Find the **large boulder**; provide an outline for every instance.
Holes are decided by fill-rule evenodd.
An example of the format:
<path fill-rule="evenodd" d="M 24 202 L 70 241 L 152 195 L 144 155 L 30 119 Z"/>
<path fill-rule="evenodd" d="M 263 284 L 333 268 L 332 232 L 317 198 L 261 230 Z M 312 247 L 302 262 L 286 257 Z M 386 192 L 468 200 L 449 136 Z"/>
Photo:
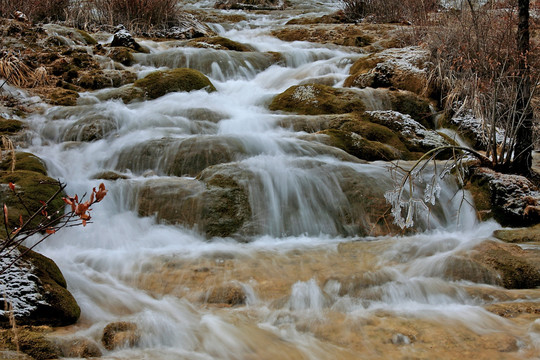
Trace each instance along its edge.
<path fill-rule="evenodd" d="M 486 168 L 475 168 L 470 176 L 467 188 L 471 193 L 479 211 L 483 213 L 485 218 L 492 217 L 504 226 L 510 226 L 521 227 L 536 224 L 540 222 L 540 190 L 529 180 L 523 176 L 517 175 L 499 173 L 493 170 Z"/>
<path fill-rule="evenodd" d="M 66 282 L 60 270 L 52 260 L 31 250 L 22 247 L 14 250 L 10 253 L 4 252 L 0 260 L 3 268 L 8 268 L 0 275 L 2 299 L 11 304 L 12 315 L 18 325 L 38 325 L 63 326 L 75 323 L 80 315 L 80 309 L 76 301 L 66 288 Z M 3 309 L 0 313 L 0 321 L 3 327 L 10 327 L 10 312 Z"/>
<path fill-rule="evenodd" d="M 135 87 L 141 88 L 144 92 L 147 98 L 151 99 L 155 99 L 168 93 L 182 91 L 186 92 L 204 89 L 210 92 L 216 91 L 215 87 L 206 76 L 197 70 L 185 68 L 179 68 L 171 70 L 166 70 L 153 72 L 142 79 L 137 80 L 134 84 Z"/>
<path fill-rule="evenodd" d="M 0 197 L 8 209 L 8 217 L 10 228 L 18 225 L 20 215 L 25 221 L 29 216 L 28 212 L 33 213 L 39 210 L 42 206 L 40 201 L 46 201 L 50 198 L 57 192 L 59 188 L 55 180 L 46 175 L 47 172 L 44 163 L 37 157 L 29 153 L 21 152 L 17 152 L 14 159 L 7 157 L 0 164 Z M 63 211 L 65 205 L 60 195 L 51 201 L 47 210 L 51 214 L 57 211 Z M 15 190 L 25 201 L 24 206 L 8 185 L 11 181 L 15 186 Z M 31 227 L 36 226 L 42 221 L 42 216 L 37 216 L 30 224 Z M 14 170 L 12 164 L 15 163 Z"/>
<path fill-rule="evenodd" d="M 357 87 L 361 88 L 368 87 L 376 88 L 381 87 L 393 87 L 398 89 L 410 91 L 419 95 L 431 95 L 434 91 L 429 82 L 426 67 L 429 61 L 429 52 L 418 47 L 409 47 L 405 48 L 392 48 L 379 53 L 366 56 L 357 60 L 350 70 L 350 77 L 346 79 L 345 86 L 350 87 Z"/>
<path fill-rule="evenodd" d="M 428 128 L 432 128 L 434 112 L 429 101 L 410 92 L 404 91 L 392 91 L 385 89 L 373 89 L 369 88 L 360 90 L 337 88 L 320 84 L 306 84 L 293 86 L 282 93 L 275 96 L 269 106 L 269 110 L 289 112 L 304 115 L 339 114 L 354 112 L 392 110 L 409 115 L 416 121 Z"/>
<path fill-rule="evenodd" d="M 536 265 L 527 260 L 526 251 L 516 245 L 490 241 L 485 241 L 475 247 L 470 251 L 454 255 L 446 260 L 444 266 L 444 276 L 453 280 L 466 280 L 478 283 L 484 283 L 501 286 L 510 289 L 520 289 L 535 288 L 540 285 L 540 271 Z"/>

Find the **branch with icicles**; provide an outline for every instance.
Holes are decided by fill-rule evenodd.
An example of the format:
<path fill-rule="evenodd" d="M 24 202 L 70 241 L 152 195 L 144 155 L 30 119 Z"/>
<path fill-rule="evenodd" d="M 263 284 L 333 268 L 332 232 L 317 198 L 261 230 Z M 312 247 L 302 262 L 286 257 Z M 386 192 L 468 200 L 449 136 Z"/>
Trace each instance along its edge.
<path fill-rule="evenodd" d="M 17 261 L 36 246 L 63 228 L 83 225 L 84 228 L 91 218 L 91 206 L 103 200 L 107 192 L 105 186 L 102 182 L 97 189 L 93 188 L 88 201 L 83 201 L 85 195 L 79 200 L 78 195 L 71 197 L 62 197 L 65 204 L 69 206 L 64 213 L 56 212 L 49 214 L 48 210 L 53 200 L 60 196 L 63 192 L 66 185 L 57 180 L 58 190 L 46 201 L 40 201 L 41 207 L 36 211 L 32 213 L 25 202 L 21 195 L 17 192 L 15 184 L 9 182 L 9 187 L 29 216 L 25 219 L 22 214 L 19 217 L 19 222 L 17 226 L 11 227 L 9 221 L 9 210 L 6 204 L 3 204 L 3 218 L 6 237 L 0 242 L 0 256 L 5 256 L 10 253 L 30 237 L 37 234 L 41 234 L 41 238 L 32 246 L 23 252 L 10 263 L 0 270 L 0 275 L 3 273 Z M 38 218 L 41 220 L 36 226 L 34 220 Z"/>
<path fill-rule="evenodd" d="M 394 223 L 402 229 L 414 227 L 414 215 L 424 210 L 429 212 L 429 206 L 434 206 L 441 192 L 441 181 L 449 174 L 454 173 L 460 187 L 465 185 L 466 161 L 476 158 L 482 166 L 493 167 L 493 161 L 482 154 L 472 149 L 459 146 L 441 146 L 427 152 L 408 169 L 401 167 L 398 163 L 394 163 L 390 170 L 395 183 L 394 187 L 385 193 L 385 198 L 391 206 L 391 213 L 394 219 Z M 437 156 L 450 152 L 449 159 L 437 162 Z M 425 183 L 423 193 L 419 188 L 419 183 Z M 428 176 L 427 166 L 432 165 Z M 463 196 L 462 203 L 467 201 Z"/>

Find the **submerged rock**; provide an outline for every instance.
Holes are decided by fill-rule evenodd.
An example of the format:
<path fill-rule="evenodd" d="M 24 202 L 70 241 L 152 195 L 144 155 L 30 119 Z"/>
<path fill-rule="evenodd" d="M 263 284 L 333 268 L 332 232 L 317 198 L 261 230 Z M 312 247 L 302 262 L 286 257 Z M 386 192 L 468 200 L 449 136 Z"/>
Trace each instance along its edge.
<path fill-rule="evenodd" d="M 483 283 L 501 286 L 510 289 L 520 289 L 535 288 L 540 285 L 540 273 L 537 267 L 527 260 L 525 255 L 525 251 L 518 246 L 491 241 L 485 241 L 467 253 L 459 254 L 454 257 L 449 258 L 445 264 L 445 276 L 450 279 L 455 280 L 466 280 L 478 283 Z"/>
<path fill-rule="evenodd" d="M 229 50 L 243 52 L 255 51 L 251 46 L 236 42 L 226 38 L 217 36 L 219 37 L 203 37 L 192 40 L 186 45 L 190 46 L 195 47 L 209 48 L 221 50 Z"/>
<path fill-rule="evenodd" d="M 285 6 L 285 2 L 282 0 L 217 0 L 213 8 L 220 9 L 225 9 L 248 10 L 276 10 L 281 9 Z"/>
<path fill-rule="evenodd" d="M 151 73 L 142 79 L 138 80 L 134 83 L 135 87 L 141 88 L 149 99 L 155 99 L 170 92 L 183 91 L 189 92 L 189 91 L 205 89 L 210 92 L 216 91 L 215 87 L 206 76 L 197 70 L 185 68 L 176 68 L 178 69 L 158 71 Z"/>
<path fill-rule="evenodd" d="M 118 348 L 127 347 L 131 347 L 135 346 L 139 343 L 140 339 L 140 333 L 136 323 L 128 322 L 115 322 L 107 325 L 104 329 L 102 339 L 102 343 L 105 348 L 110 351 Z"/>
<path fill-rule="evenodd" d="M 86 338 L 77 338 L 61 341 L 59 345 L 62 351 L 63 357 L 74 358 L 92 358 L 101 357 L 102 353 L 98 345 L 93 341 Z"/>
<path fill-rule="evenodd" d="M 244 305 L 246 301 L 246 295 L 242 287 L 236 284 L 231 284 L 229 285 L 225 285 L 212 288 L 204 298 L 203 300 L 209 304 L 213 304 L 231 306 Z"/>

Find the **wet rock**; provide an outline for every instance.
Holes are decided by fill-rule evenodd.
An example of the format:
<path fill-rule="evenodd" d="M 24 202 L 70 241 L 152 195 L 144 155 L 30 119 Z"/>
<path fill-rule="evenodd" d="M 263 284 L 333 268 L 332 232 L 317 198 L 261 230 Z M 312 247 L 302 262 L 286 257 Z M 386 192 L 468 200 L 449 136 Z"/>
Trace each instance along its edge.
<path fill-rule="evenodd" d="M 121 87 L 113 89 L 106 89 L 94 95 L 100 100 L 104 101 L 116 99 L 121 100 L 125 103 L 128 104 L 132 102 L 141 101 L 145 98 L 145 91 L 141 88 L 131 85 L 125 85 Z"/>
<path fill-rule="evenodd" d="M 80 141 L 89 142 L 99 140 L 109 135 L 118 129 L 118 125 L 114 119 L 104 117 L 97 115 L 93 115 L 77 121 L 67 129 L 62 137 L 63 141 Z"/>
<path fill-rule="evenodd" d="M 236 42 L 226 38 L 220 37 L 202 37 L 191 41 L 186 45 L 190 46 L 195 47 L 209 48 L 221 50 L 229 50 L 243 52 L 255 51 L 251 46 Z"/>
<path fill-rule="evenodd" d="M 197 70 L 185 68 L 176 68 L 178 69 L 158 71 L 151 73 L 144 78 L 136 81 L 133 86 L 141 88 L 149 99 L 154 99 L 164 95 L 170 92 L 199 90 L 204 89 L 210 92 L 216 91 L 215 87 L 206 76 Z"/>
<path fill-rule="evenodd" d="M 187 178 L 149 180 L 139 192 L 138 205 L 139 214 L 145 216 L 156 215 L 159 220 L 169 223 L 180 224 L 191 227 L 196 225 L 199 231 L 210 237 L 218 236 L 223 237 L 229 236 L 238 232 L 246 225 L 251 216 L 251 212 L 247 192 L 235 179 L 216 166 L 203 171 L 199 180 L 185 179 Z"/>
<path fill-rule="evenodd" d="M 326 135 L 322 140 L 322 142 L 332 146 L 337 147 L 358 158 L 370 161 L 381 160 L 391 161 L 400 158 L 400 152 L 388 145 L 375 141 L 368 140 L 353 132 L 348 132 L 341 130 L 332 129 L 319 132 L 318 134 Z"/>
<path fill-rule="evenodd" d="M 135 61 L 135 60 L 132 53 L 129 48 L 125 47 L 115 47 L 109 51 L 108 56 L 113 60 L 122 64 L 126 66 L 131 66 Z"/>
<path fill-rule="evenodd" d="M 93 341 L 86 338 L 77 338 L 64 341 L 62 341 L 60 345 L 62 352 L 64 357 L 73 358 L 92 358 L 101 357 L 102 353 L 98 345 Z"/>
<path fill-rule="evenodd" d="M 74 78 L 79 78 L 75 82 L 75 84 L 85 89 L 94 90 L 110 87 L 113 85 L 110 79 L 100 70 L 95 70 L 91 71 L 85 72 L 79 75 L 75 75 Z"/>
<path fill-rule="evenodd" d="M 489 311 L 502 317 L 509 318 L 513 318 L 519 316 L 523 314 L 533 314 L 537 315 L 540 314 L 540 303 L 536 302 L 526 302 L 520 301 L 518 302 L 512 302 L 491 304 L 485 306 L 485 309 Z"/>
<path fill-rule="evenodd" d="M 540 242 L 540 225 L 537 225 L 527 228 L 505 229 L 495 230 L 493 236 L 500 240 L 510 243 L 536 242 Z"/>
<path fill-rule="evenodd" d="M 20 131 L 24 128 L 24 125 L 22 121 L 11 119 L 9 120 L 4 118 L 0 116 L 0 135 L 7 135 L 19 132 Z"/>
<path fill-rule="evenodd" d="M 206 302 L 210 304 L 215 304 L 231 306 L 244 305 L 246 301 L 246 295 L 242 287 L 238 285 L 234 284 L 225 285 L 216 287 L 209 291 L 209 292 L 205 299 Z"/>
<path fill-rule="evenodd" d="M 472 249 L 470 253 L 457 255 L 456 257 L 448 259 L 446 266 L 445 276 L 453 280 L 466 280 L 478 283 L 484 283 L 501 286 L 510 289 L 519 289 L 534 288 L 540 285 L 540 273 L 537 268 L 526 259 L 525 251 L 518 246 L 490 241 L 486 241 Z"/>
<path fill-rule="evenodd" d="M 242 0 L 244 1 L 236 0 L 219 0 L 215 2 L 214 8 L 219 9 L 225 9 L 248 10 L 275 10 L 282 9 L 285 5 L 284 0 Z"/>
<path fill-rule="evenodd" d="M 125 175 L 112 171 L 105 171 L 93 175 L 92 177 L 93 179 L 104 180 L 112 181 L 123 180 L 129 179 L 129 177 Z"/>
<path fill-rule="evenodd" d="M 43 28 L 46 32 L 51 37 L 55 36 L 61 38 L 63 43 L 66 45 L 93 45 L 97 44 L 96 40 L 90 35 L 86 31 L 76 29 L 58 24 L 51 23 L 43 25 Z"/>
<path fill-rule="evenodd" d="M 131 322 L 115 322 L 107 325 L 104 329 L 102 339 L 102 343 L 105 348 L 110 351 L 119 348 L 136 346 L 140 340 L 140 333 L 138 328 L 136 324 Z"/>
<path fill-rule="evenodd" d="M 476 202 L 477 198 L 481 203 L 486 203 L 481 207 L 490 209 L 490 213 L 502 226 L 514 226 L 518 227 L 536 224 L 540 221 L 540 191 L 532 182 L 523 176 L 499 173 L 487 168 L 475 168 L 471 176 L 469 188 Z"/>
<path fill-rule="evenodd" d="M 62 356 L 59 346 L 47 337 L 47 334 L 53 330 L 48 327 L 32 327 L 34 328 L 18 327 L 16 337 L 13 330 L 0 330 L 0 341 L 12 350 L 18 350 L 27 355 L 32 359 L 37 360 L 43 360 L 56 359 Z M 25 355 L 20 357 L 17 356 L 9 359 L 26 359 Z"/>
<path fill-rule="evenodd" d="M 56 89 L 51 92 L 49 96 L 51 104 L 55 105 L 68 106 L 76 106 L 79 95 L 77 91 L 65 89 Z"/>
<path fill-rule="evenodd" d="M 246 153 L 243 143 L 238 138 L 222 136 L 199 136 L 186 139 L 168 139 L 152 140 L 125 150 L 120 154 L 116 168 L 121 171 L 129 170 L 139 174 L 149 169 L 154 169 L 167 175 L 182 176 L 196 176 L 203 170 L 212 165 L 230 162 Z M 156 158 L 160 159 L 156 163 Z"/>

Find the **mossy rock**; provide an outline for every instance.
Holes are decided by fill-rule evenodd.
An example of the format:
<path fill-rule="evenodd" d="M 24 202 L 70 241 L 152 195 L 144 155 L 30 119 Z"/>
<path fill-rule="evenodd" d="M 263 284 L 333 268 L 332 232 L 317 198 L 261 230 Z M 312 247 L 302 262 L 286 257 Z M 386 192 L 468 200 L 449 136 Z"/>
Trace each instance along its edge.
<path fill-rule="evenodd" d="M 402 159 L 408 160 L 412 159 L 412 156 L 406 145 L 401 141 L 398 135 L 386 126 L 369 121 L 370 117 L 365 114 L 354 120 L 345 121 L 339 125 L 338 129 L 355 133 L 370 141 L 385 144 L 399 151 Z"/>
<path fill-rule="evenodd" d="M 230 306 L 244 305 L 247 297 L 244 291 L 241 286 L 234 284 L 219 286 L 212 289 L 206 297 L 205 301 L 210 304 L 217 304 L 221 305 Z"/>
<path fill-rule="evenodd" d="M 72 358 L 99 358 L 103 355 L 97 344 L 93 341 L 86 338 L 76 338 L 65 341 L 61 343 L 62 352 L 65 357 Z"/>
<path fill-rule="evenodd" d="M 40 201 L 46 201 L 54 195 L 59 188 L 55 180 L 39 172 L 24 170 L 17 170 L 13 172 L 2 172 L 0 179 L 0 183 L 5 185 L 0 185 L 0 193 L 9 211 L 9 223 L 15 226 L 19 224 L 19 216 L 22 215 L 24 220 L 30 216 L 24 207 L 13 193 L 6 185 L 11 182 L 15 184 L 15 189 L 24 202 L 31 214 L 38 211 L 41 207 Z M 63 212 L 65 204 L 62 199 L 62 193 L 49 204 L 47 211 L 51 215 L 58 211 Z M 37 226 L 42 221 L 41 216 L 37 216 L 30 224 L 31 228 Z M 30 166 L 30 160 L 28 166 Z"/>
<path fill-rule="evenodd" d="M 30 356 L 35 360 L 41 360 L 56 359 L 62 356 L 60 348 L 52 341 L 46 337 L 47 333 L 52 331 L 52 329 L 45 327 L 34 328 L 30 327 L 19 327 L 17 331 L 16 337 L 12 329 L 6 330 L 0 330 L 0 338 L 5 347 L 14 350 L 18 348 L 21 352 Z"/>
<path fill-rule="evenodd" d="M 248 45 L 244 44 L 222 37 L 207 37 L 197 38 L 192 40 L 188 42 L 187 46 L 198 47 L 208 47 L 217 49 L 237 51 L 241 52 L 245 52 L 254 51 L 254 48 Z"/>
<path fill-rule="evenodd" d="M 434 112 L 430 101 L 411 92 L 405 91 L 394 91 L 392 94 L 392 109 L 401 113 L 410 115 L 415 120 L 428 129 L 433 129 L 434 125 Z"/>
<path fill-rule="evenodd" d="M 489 182 L 487 179 L 480 177 L 471 177 L 464 187 L 471 195 L 473 199 L 477 214 L 480 220 L 485 221 L 493 217 L 491 198 L 491 194 L 489 186 Z"/>
<path fill-rule="evenodd" d="M 111 80 L 100 70 L 96 70 L 92 71 L 86 72 L 80 75 L 76 82 L 77 85 L 85 89 L 96 90 L 105 88 L 110 87 L 113 85 Z"/>
<path fill-rule="evenodd" d="M 363 57 L 356 61 L 352 66 L 349 72 L 352 75 L 356 75 L 366 73 L 371 70 L 375 68 L 377 64 L 383 61 L 383 59 L 375 55 Z M 344 86 L 348 87 L 352 85 L 348 84 L 349 78 L 345 82 Z"/>
<path fill-rule="evenodd" d="M 51 104 L 55 105 L 68 106 L 73 106 L 77 104 L 77 100 L 79 96 L 78 92 L 72 90 L 64 89 L 56 89 L 51 92 L 50 96 L 50 100 Z"/>
<path fill-rule="evenodd" d="M 97 41 L 89 34 L 85 31 L 80 29 L 76 29 L 77 33 L 79 33 L 86 43 L 88 45 L 96 45 L 97 43 Z"/>
<path fill-rule="evenodd" d="M 18 120 L 10 119 L 9 120 L 2 117 L 0 117 L 0 135 L 7 135 L 16 133 L 20 131 L 24 128 L 24 123 Z"/>
<path fill-rule="evenodd" d="M 308 84 L 306 85 L 299 85 L 290 87 L 284 92 L 275 97 L 269 106 L 269 109 L 275 111 L 279 110 L 289 112 L 305 115 L 338 114 L 342 114 L 357 111 L 365 111 L 365 106 L 361 97 L 354 92 L 347 90 L 333 88 L 333 87 L 320 84 Z"/>
<path fill-rule="evenodd" d="M 19 171 L 21 170 L 35 172 L 45 175 L 47 175 L 47 170 L 45 165 L 41 159 L 34 155 L 30 153 L 24 152 L 15 152 L 15 166 L 14 170 Z M 0 169 L 3 171 L 11 171 L 12 165 L 12 160 L 10 156 L 6 156 L 5 160 L 0 163 Z"/>
<path fill-rule="evenodd" d="M 19 320 L 17 322 L 32 325 L 64 326 L 73 324 L 78 320 L 81 311 L 76 301 L 71 294 L 66 288 L 67 285 L 62 273 L 54 261 L 36 252 L 29 250 L 22 258 L 35 266 L 34 274 L 39 278 L 43 291 L 42 296 L 46 304 L 39 304 L 36 310 L 32 312 L 30 316 Z M 27 248 L 21 247 L 21 253 L 25 252 Z"/>
<path fill-rule="evenodd" d="M 184 91 L 186 92 L 204 89 L 211 92 L 216 90 L 214 86 L 206 76 L 197 70 L 185 68 L 179 68 L 171 70 L 158 71 L 151 73 L 142 79 L 138 80 L 134 83 L 134 86 L 143 89 L 146 95 L 150 99 L 155 99 L 170 92 Z"/>
<path fill-rule="evenodd" d="M 357 134 L 352 132 L 334 129 L 330 129 L 317 133 L 328 136 L 328 140 L 326 142 L 330 145 L 341 149 L 352 155 L 362 159 L 370 161 L 381 160 L 389 161 L 399 159 L 400 155 L 399 151 L 389 146 L 377 141 L 370 141 Z"/>
<path fill-rule="evenodd" d="M 135 60 L 131 49 L 126 47 L 116 47 L 111 49 L 108 55 L 111 59 L 126 66 L 130 66 L 135 63 Z"/>

